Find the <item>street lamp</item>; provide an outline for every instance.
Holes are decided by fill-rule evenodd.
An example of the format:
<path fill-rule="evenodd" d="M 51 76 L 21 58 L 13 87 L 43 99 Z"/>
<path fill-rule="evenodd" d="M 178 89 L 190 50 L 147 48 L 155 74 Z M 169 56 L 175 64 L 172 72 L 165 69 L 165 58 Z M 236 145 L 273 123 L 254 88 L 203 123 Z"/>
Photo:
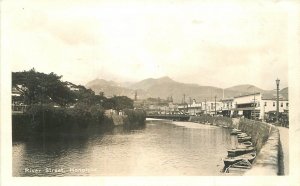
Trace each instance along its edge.
<path fill-rule="evenodd" d="M 279 85 L 280 81 L 277 77 L 276 81 L 277 91 L 277 98 L 276 113 L 276 122 L 278 125 L 279 119 Z"/>

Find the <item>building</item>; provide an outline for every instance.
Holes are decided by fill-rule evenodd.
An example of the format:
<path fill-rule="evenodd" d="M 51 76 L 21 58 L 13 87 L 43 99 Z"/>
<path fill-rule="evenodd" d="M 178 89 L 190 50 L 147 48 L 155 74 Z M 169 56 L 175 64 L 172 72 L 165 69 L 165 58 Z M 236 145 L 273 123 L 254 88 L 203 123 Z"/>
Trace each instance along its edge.
<path fill-rule="evenodd" d="M 11 94 L 12 98 L 12 112 L 13 114 L 17 114 L 22 113 L 26 111 L 28 106 L 26 105 L 25 104 L 24 96 L 22 96 L 22 94 L 20 90 L 22 86 L 21 85 L 17 85 L 15 86 L 14 87 L 13 85 Z"/>
<path fill-rule="evenodd" d="M 222 102 L 218 101 L 214 102 L 216 101 L 206 101 L 202 102 L 202 112 L 205 114 L 215 115 L 216 114 L 220 114 L 222 106 Z"/>
<path fill-rule="evenodd" d="M 226 98 L 225 100 L 225 98 L 220 101 L 222 102 L 221 111 L 222 115 L 225 116 L 229 117 L 232 116 L 233 112 L 233 108 L 234 108 L 233 102 L 234 98 Z"/>
<path fill-rule="evenodd" d="M 262 97 L 261 93 L 251 93 L 253 94 L 248 94 L 234 97 L 233 102 L 234 108 L 232 114 L 234 116 L 244 116 L 245 118 L 254 119 L 259 119 L 260 117 L 260 105 L 262 98 Z"/>
<path fill-rule="evenodd" d="M 200 102 L 196 102 L 195 98 L 194 100 L 193 98 L 192 103 L 186 105 L 187 111 L 189 115 L 198 115 L 202 113 L 203 113 L 202 108 L 202 103 Z"/>
<path fill-rule="evenodd" d="M 267 116 L 268 116 L 270 112 L 276 112 L 276 105 L 277 103 L 276 98 L 274 98 L 262 97 L 261 107 L 260 116 L 261 116 L 260 119 L 265 120 Z M 279 113 L 288 113 L 289 111 L 289 104 L 288 100 L 283 98 L 279 98 Z"/>
<path fill-rule="evenodd" d="M 193 100 L 190 104 L 186 103 L 184 104 L 180 104 L 178 107 L 179 111 L 181 111 L 190 115 L 211 114 L 210 115 L 221 114 L 222 102 L 216 101 L 217 102 L 213 101 L 197 102 L 194 98 Z"/>
<path fill-rule="evenodd" d="M 277 104 L 275 95 L 266 94 L 257 92 L 259 93 L 246 94 L 246 95 L 237 96 L 232 99 L 226 99 L 222 101 L 223 105 L 223 110 L 225 110 L 224 105 L 229 105 L 230 106 L 232 104 L 231 108 L 227 108 L 225 113 L 228 114 L 227 110 L 231 110 L 230 115 L 231 116 L 244 116 L 245 118 L 254 119 L 264 120 L 266 119 L 266 115 L 271 112 L 276 112 L 276 104 Z M 289 108 L 289 104 L 288 100 L 283 98 L 284 97 L 280 97 L 279 100 L 279 112 L 282 113 L 288 113 Z"/>

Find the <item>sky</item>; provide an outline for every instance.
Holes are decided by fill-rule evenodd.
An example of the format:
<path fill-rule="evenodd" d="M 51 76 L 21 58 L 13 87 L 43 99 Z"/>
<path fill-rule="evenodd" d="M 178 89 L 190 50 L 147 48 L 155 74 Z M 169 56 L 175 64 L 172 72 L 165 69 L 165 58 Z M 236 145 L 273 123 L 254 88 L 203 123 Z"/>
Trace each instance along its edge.
<path fill-rule="evenodd" d="M 38 71 L 48 73 L 53 72 L 63 76 L 63 80 L 83 85 L 96 78 L 125 82 L 130 81 L 138 81 L 148 78 L 156 78 L 167 76 L 180 82 L 214 86 L 224 88 L 240 84 L 251 84 L 264 89 L 275 89 L 275 79 L 280 78 L 282 87 L 288 86 L 289 42 L 293 39 L 290 34 L 289 25 L 293 23 L 288 12 L 293 5 L 293 1 L 264 0 L 252 1 L 192 1 L 174 0 L 156 1 L 112 0 L 108 1 L 90 0 L 59 1 L 55 0 L 3 0 L 2 5 L 2 52 L 12 71 L 19 71 L 28 70 L 34 67 Z"/>

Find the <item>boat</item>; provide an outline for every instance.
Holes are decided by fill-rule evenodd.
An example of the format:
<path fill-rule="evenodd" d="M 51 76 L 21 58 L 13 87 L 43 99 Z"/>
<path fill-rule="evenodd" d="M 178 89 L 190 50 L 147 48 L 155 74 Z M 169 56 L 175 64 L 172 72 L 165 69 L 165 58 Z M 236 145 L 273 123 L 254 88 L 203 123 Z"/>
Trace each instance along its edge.
<path fill-rule="evenodd" d="M 225 167 L 227 167 L 238 162 L 242 160 L 246 160 L 250 162 L 251 163 L 253 162 L 256 156 L 256 152 L 253 152 L 245 154 L 239 156 L 233 157 L 227 157 L 223 159 Z"/>
<path fill-rule="evenodd" d="M 239 138 L 249 136 L 245 133 L 239 133 L 241 134 L 237 134 L 238 139 Z"/>
<path fill-rule="evenodd" d="M 251 137 L 249 136 L 244 137 L 238 138 L 238 141 L 239 143 L 249 141 L 251 140 Z"/>
<path fill-rule="evenodd" d="M 246 172 L 247 170 L 252 168 L 252 164 L 247 160 L 242 160 L 238 162 L 231 165 L 226 168 L 224 172 L 226 173 L 235 174 L 239 175 Z"/>
<path fill-rule="evenodd" d="M 249 147 L 253 146 L 252 142 L 248 141 L 243 142 L 241 143 L 247 147 Z"/>
<path fill-rule="evenodd" d="M 227 151 L 228 153 L 228 157 L 233 157 L 245 154 L 251 152 L 253 152 L 255 150 L 254 147 L 248 147 L 244 145 L 239 145 L 236 149 L 232 149 Z"/>
<path fill-rule="evenodd" d="M 232 129 L 231 133 L 229 134 L 234 135 L 241 134 L 243 132 L 241 130 L 237 129 Z"/>

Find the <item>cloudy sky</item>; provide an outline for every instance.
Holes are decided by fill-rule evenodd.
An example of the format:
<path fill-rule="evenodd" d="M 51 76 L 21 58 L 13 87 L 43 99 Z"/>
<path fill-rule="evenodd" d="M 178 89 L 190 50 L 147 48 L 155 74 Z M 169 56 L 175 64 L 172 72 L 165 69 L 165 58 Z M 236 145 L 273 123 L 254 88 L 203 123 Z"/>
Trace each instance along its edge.
<path fill-rule="evenodd" d="M 47 73 L 54 72 L 59 75 L 63 75 L 63 80 L 84 84 L 96 78 L 119 81 L 136 81 L 151 77 L 156 78 L 163 76 L 168 76 L 177 81 L 205 85 L 210 85 L 224 88 L 240 84 L 252 84 L 264 89 L 275 89 L 275 78 L 280 78 L 283 87 L 288 86 L 289 40 L 289 32 L 290 17 L 288 12 L 293 3 L 277 1 L 230 1 L 226 3 L 219 1 L 185 1 L 181 0 L 151 1 L 122 1 L 112 0 L 108 1 L 90 0 L 63 1 L 53 0 L 4 0 L 2 4 L 2 51 L 6 56 L 6 60 L 11 66 L 12 71 L 28 70 L 34 67 L 38 71 Z"/>

